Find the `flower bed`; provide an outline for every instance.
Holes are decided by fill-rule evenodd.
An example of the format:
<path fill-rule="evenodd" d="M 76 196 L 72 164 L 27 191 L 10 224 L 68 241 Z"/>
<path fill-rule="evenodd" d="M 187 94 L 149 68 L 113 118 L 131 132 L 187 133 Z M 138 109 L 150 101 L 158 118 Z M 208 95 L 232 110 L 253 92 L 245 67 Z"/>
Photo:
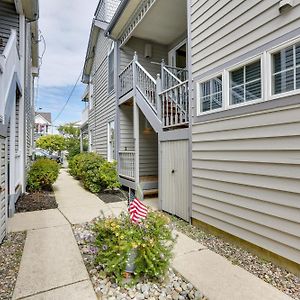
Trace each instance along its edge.
<path fill-rule="evenodd" d="M 207 299 L 202 293 L 194 288 L 192 284 L 184 280 L 180 275 L 175 273 L 169 266 L 169 261 L 171 257 L 170 251 L 172 247 L 173 239 L 168 229 L 160 231 L 161 226 L 166 226 L 168 219 L 164 217 L 161 213 L 151 213 L 148 214 L 147 221 L 138 229 L 135 230 L 131 227 L 140 225 L 131 224 L 128 218 L 124 216 L 119 219 L 98 219 L 86 224 L 73 226 L 74 234 L 83 257 L 84 262 L 87 268 L 96 293 L 100 299 L 129 299 L 148 299 L 152 300 L 157 299 L 161 300 L 170 299 L 178 300 L 191 299 Z M 134 281 L 124 279 L 124 268 L 126 268 L 128 257 L 125 253 L 129 253 L 132 249 L 136 249 L 137 253 L 135 260 L 135 274 L 133 275 Z M 153 246 L 158 241 L 165 241 L 167 247 L 164 251 L 158 245 L 154 248 L 158 250 L 154 255 L 151 262 L 147 262 L 143 257 L 150 247 L 153 251 Z M 118 244 L 119 250 L 114 249 Z M 160 220 L 155 221 L 155 217 Z M 109 257 L 113 260 L 109 262 Z M 130 233 L 131 229 L 135 232 Z M 110 236 L 112 241 L 108 240 Z M 155 225 L 153 229 L 153 221 Z M 145 229 L 149 229 L 148 233 Z"/>

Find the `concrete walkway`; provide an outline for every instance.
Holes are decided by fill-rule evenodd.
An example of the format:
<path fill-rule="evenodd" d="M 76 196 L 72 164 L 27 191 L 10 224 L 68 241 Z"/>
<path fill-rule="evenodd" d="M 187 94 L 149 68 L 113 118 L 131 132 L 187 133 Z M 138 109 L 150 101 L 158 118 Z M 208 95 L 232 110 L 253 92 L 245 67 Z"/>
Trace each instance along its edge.
<path fill-rule="evenodd" d="M 84 190 L 78 181 L 75 180 L 63 169 L 54 188 L 59 208 L 51 210 L 16 214 L 9 222 L 9 231 L 28 231 L 18 277 L 14 293 L 13 299 L 52 300 L 93 300 L 97 299 L 75 240 L 70 224 L 77 224 L 89 221 L 103 213 L 107 215 L 117 215 L 122 211 L 126 210 L 126 202 L 106 204 L 96 196 Z M 227 259 L 215 253 L 181 233 L 178 233 L 178 240 L 174 250 L 173 267 L 195 286 L 212 300 L 287 300 L 291 298 L 239 267 L 231 264 Z"/>

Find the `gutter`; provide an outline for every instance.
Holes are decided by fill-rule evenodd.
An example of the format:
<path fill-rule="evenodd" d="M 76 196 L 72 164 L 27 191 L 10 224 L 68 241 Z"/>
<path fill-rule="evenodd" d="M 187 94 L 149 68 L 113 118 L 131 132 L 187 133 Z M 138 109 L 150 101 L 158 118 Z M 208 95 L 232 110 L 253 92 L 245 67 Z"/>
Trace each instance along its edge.
<path fill-rule="evenodd" d="M 118 7 L 113 17 L 104 33 L 106 37 L 111 37 L 110 34 L 110 33 L 116 24 L 123 11 L 126 7 L 130 0 L 122 0 L 122 1 Z"/>

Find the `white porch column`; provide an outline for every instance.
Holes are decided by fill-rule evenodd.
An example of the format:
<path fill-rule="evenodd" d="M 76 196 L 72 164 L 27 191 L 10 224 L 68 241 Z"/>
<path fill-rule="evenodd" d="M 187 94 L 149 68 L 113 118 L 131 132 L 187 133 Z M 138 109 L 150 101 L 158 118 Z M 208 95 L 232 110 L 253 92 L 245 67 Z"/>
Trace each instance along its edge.
<path fill-rule="evenodd" d="M 135 153 L 135 181 L 138 185 L 139 181 L 139 109 L 136 103 L 136 100 L 134 99 L 133 113 L 134 115 L 134 135 Z"/>

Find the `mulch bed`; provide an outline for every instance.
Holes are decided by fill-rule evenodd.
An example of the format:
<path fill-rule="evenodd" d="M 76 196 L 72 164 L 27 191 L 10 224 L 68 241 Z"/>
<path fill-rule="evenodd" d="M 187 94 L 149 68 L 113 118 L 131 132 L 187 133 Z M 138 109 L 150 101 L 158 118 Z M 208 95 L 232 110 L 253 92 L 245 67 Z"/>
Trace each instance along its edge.
<path fill-rule="evenodd" d="M 18 273 L 25 241 L 26 237 L 26 232 L 20 232 L 16 233 L 9 233 L 1 245 L 0 243 L 0 299 L 5 300 L 12 299 L 12 297 Z"/>
<path fill-rule="evenodd" d="M 19 199 L 16 204 L 16 212 L 25 212 L 36 211 L 41 210 L 54 209 L 58 207 L 57 203 L 55 199 L 54 193 L 50 191 L 42 191 L 40 192 L 28 193 L 24 193 Z"/>
<path fill-rule="evenodd" d="M 114 203 L 118 202 L 127 201 L 128 199 L 126 195 L 126 192 L 122 190 L 119 190 L 115 191 L 104 191 L 100 193 L 97 194 L 100 199 L 104 202 L 107 203 Z"/>

